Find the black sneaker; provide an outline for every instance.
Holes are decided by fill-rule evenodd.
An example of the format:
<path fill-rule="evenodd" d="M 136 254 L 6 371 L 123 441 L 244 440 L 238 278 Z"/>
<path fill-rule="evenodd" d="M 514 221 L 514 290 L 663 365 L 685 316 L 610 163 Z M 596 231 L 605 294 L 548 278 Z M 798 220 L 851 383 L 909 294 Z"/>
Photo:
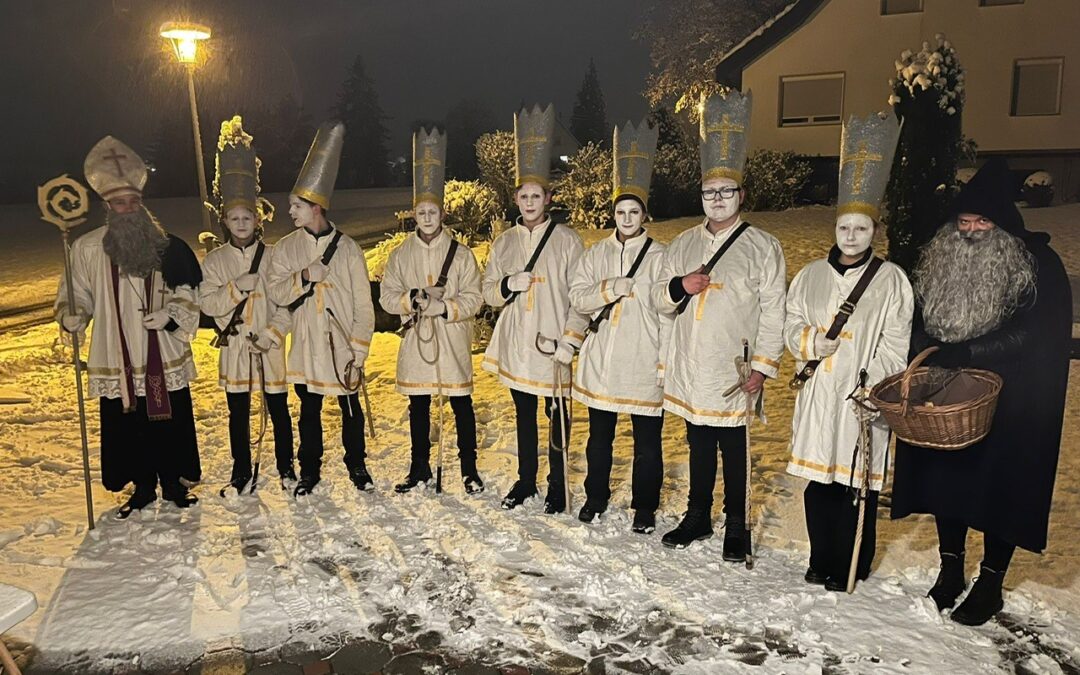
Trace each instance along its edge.
<path fill-rule="evenodd" d="M 662 538 L 662 544 L 669 548 L 684 549 L 695 541 L 707 539 L 713 535 L 710 516 L 707 512 L 696 509 L 689 509 L 675 530 L 666 533 Z"/>
<path fill-rule="evenodd" d="M 156 491 L 141 491 L 137 489 L 130 498 L 118 509 L 117 516 L 120 520 L 128 518 L 135 510 L 140 510 L 157 500 Z"/>
<path fill-rule="evenodd" d="M 474 495 L 482 493 L 485 489 L 484 484 L 479 475 L 474 471 L 470 474 L 465 474 L 462 476 L 465 492 L 470 495 Z"/>
<path fill-rule="evenodd" d="M 170 490 L 167 494 L 163 488 L 162 495 L 163 499 L 171 502 L 179 508 L 183 509 L 191 507 L 198 503 L 198 497 L 194 494 L 188 491 L 186 487 L 178 485 L 176 489 Z"/>
<path fill-rule="evenodd" d="M 590 523 L 596 522 L 599 516 L 606 511 L 607 504 L 598 500 L 586 499 L 586 501 L 579 511 L 578 518 L 581 522 Z"/>
<path fill-rule="evenodd" d="M 566 511 L 566 503 L 564 486 L 549 484 L 544 503 L 544 513 L 550 515 L 559 514 Z"/>
<path fill-rule="evenodd" d="M 808 567 L 806 572 L 804 575 L 804 580 L 808 583 L 814 585 L 825 585 L 828 578 L 827 574 L 816 571 L 812 567 Z"/>
<path fill-rule="evenodd" d="M 635 511 L 632 527 L 632 532 L 640 534 L 650 534 L 655 531 L 655 515 L 653 511 L 641 509 Z"/>
<path fill-rule="evenodd" d="M 941 552 L 941 565 L 938 576 L 933 587 L 929 591 L 927 596 L 934 600 L 939 612 L 952 608 L 961 594 L 966 590 L 967 586 L 964 573 L 964 554 Z"/>
<path fill-rule="evenodd" d="M 251 479 L 251 476 L 241 476 L 233 478 L 219 490 L 219 495 L 224 498 L 231 491 L 235 491 L 238 495 L 243 493 L 245 488 Z"/>
<path fill-rule="evenodd" d="M 358 491 L 370 491 L 374 489 L 374 484 L 372 479 L 366 468 L 365 464 L 362 463 L 349 470 L 349 475 L 350 479 Z"/>
<path fill-rule="evenodd" d="M 426 475 L 412 472 L 407 476 L 406 480 L 394 486 L 394 490 L 398 493 L 406 493 L 421 486 L 425 487 L 432 478 L 430 469 Z"/>
<path fill-rule="evenodd" d="M 294 490 L 294 497 L 306 496 L 311 494 L 318 483 L 320 482 L 321 478 L 319 475 L 301 474 L 300 478 Z"/>
<path fill-rule="evenodd" d="M 992 570 L 986 566 L 982 566 L 978 577 L 975 581 L 970 592 L 961 604 L 952 611 L 950 618 L 954 621 L 963 625 L 972 626 L 978 626 L 983 625 L 1003 609 L 1002 586 L 1005 573 Z"/>
<path fill-rule="evenodd" d="M 728 521 L 725 526 L 725 536 L 723 544 L 722 557 L 723 561 L 744 563 L 746 560 L 746 553 L 745 523 L 741 521 Z"/>
<path fill-rule="evenodd" d="M 527 483 L 518 479 L 514 484 L 511 490 L 502 501 L 501 505 L 503 509 L 510 510 L 522 505 L 527 499 L 538 496 L 537 489 L 535 483 Z"/>

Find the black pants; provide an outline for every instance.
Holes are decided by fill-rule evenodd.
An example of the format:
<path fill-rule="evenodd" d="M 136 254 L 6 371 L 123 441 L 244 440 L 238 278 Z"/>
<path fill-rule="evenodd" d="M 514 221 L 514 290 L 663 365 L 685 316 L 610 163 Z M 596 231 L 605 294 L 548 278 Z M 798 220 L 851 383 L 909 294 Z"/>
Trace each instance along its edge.
<path fill-rule="evenodd" d="M 745 427 L 718 427 L 697 425 L 687 421 L 687 437 L 690 450 L 690 466 L 688 508 L 711 513 L 717 469 L 718 451 L 723 457 L 724 505 L 725 521 L 740 523 L 745 522 L 746 454 Z"/>
<path fill-rule="evenodd" d="M 968 526 L 960 520 L 936 517 L 936 523 L 939 540 L 939 548 L 942 553 L 950 553 L 962 555 L 965 551 Z M 999 572 L 1006 573 L 1015 549 L 1015 546 L 998 537 L 988 533 L 984 533 L 984 554 L 982 565 Z"/>
<path fill-rule="evenodd" d="M 638 415 L 631 415 L 634 452 L 632 474 L 632 509 L 653 512 L 658 508 L 663 477 L 662 438 L 663 417 Z M 599 501 L 606 505 L 610 497 L 610 474 L 612 465 L 613 445 L 618 414 L 589 407 L 589 434 L 586 450 L 588 470 L 584 485 L 588 499 Z"/>
<path fill-rule="evenodd" d="M 172 414 L 169 420 L 150 421 L 148 417 L 145 397 L 136 397 L 136 410 L 124 414 L 121 399 L 100 398 L 101 460 L 102 478 L 105 488 L 111 491 L 120 491 L 129 483 L 134 483 L 137 491 L 155 492 L 159 482 L 165 495 L 174 494 L 182 489 L 178 479 L 182 477 L 195 483 L 201 479 L 201 469 L 190 392 L 188 388 L 168 392 Z"/>
<path fill-rule="evenodd" d="M 809 566 L 816 572 L 838 579 L 847 580 L 853 550 L 858 510 L 854 489 L 839 483 L 826 484 L 810 481 L 804 492 L 804 507 L 811 550 Z M 878 491 L 869 490 L 867 494 L 861 547 L 856 572 L 858 579 L 868 578 L 875 553 Z"/>
<path fill-rule="evenodd" d="M 411 439 L 411 460 L 410 475 L 429 476 L 431 472 L 430 465 L 430 410 L 432 397 L 428 395 L 409 396 L 410 433 Z M 454 414 L 457 437 L 458 453 L 462 475 L 473 475 L 476 470 L 476 423 L 471 395 L 448 397 Z"/>
<path fill-rule="evenodd" d="M 301 476 L 320 476 L 323 451 L 323 434 L 321 416 L 323 395 L 309 392 L 306 385 L 296 384 L 295 389 L 301 404 L 301 409 L 298 427 L 300 438 L 300 448 L 298 454 Z M 366 453 L 364 433 L 364 418 L 357 393 L 337 397 L 342 414 L 342 429 L 341 438 L 344 449 L 344 463 L 349 470 L 364 465 Z"/>
<path fill-rule="evenodd" d="M 538 471 L 538 430 L 536 412 L 539 398 L 535 395 L 511 389 L 511 393 L 515 406 L 518 455 L 518 472 L 519 480 L 535 484 Z M 549 466 L 548 485 L 561 489 L 563 485 L 563 453 L 556 449 L 565 446 L 568 442 L 563 440 L 558 418 L 553 416 L 553 412 L 561 411 L 568 435 L 570 430 L 569 399 L 545 397 L 545 414 L 549 420 Z"/>
<path fill-rule="evenodd" d="M 251 393 L 247 392 L 232 393 L 226 392 L 229 414 L 230 445 L 233 462 L 231 479 L 251 477 L 252 473 L 252 462 L 250 446 L 251 426 L 250 414 L 251 404 Z M 277 393 L 269 393 L 265 395 L 265 403 L 273 429 L 274 446 L 277 470 L 280 476 L 293 468 L 293 435 L 287 401 L 287 392 Z"/>

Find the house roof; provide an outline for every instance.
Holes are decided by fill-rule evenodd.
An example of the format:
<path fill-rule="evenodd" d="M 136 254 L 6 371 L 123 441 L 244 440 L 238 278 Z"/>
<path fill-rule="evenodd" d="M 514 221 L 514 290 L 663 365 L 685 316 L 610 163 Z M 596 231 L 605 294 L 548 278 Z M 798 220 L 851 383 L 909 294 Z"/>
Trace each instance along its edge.
<path fill-rule="evenodd" d="M 790 4 L 729 50 L 722 58 L 716 69 L 716 79 L 719 83 L 741 89 L 742 71 L 751 63 L 805 24 L 812 16 L 826 4 L 829 0 L 793 0 Z"/>

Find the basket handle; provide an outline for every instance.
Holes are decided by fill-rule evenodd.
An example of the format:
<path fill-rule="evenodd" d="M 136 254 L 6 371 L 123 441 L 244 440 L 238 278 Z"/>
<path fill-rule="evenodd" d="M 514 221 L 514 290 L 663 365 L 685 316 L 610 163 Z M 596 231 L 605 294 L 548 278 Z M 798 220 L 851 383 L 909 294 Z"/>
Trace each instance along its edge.
<path fill-rule="evenodd" d="M 909 407 L 909 400 L 911 381 L 914 372 L 930 355 L 939 350 L 938 346 L 931 346 L 918 354 L 912 361 L 904 372 L 901 378 L 901 415 L 906 417 Z"/>

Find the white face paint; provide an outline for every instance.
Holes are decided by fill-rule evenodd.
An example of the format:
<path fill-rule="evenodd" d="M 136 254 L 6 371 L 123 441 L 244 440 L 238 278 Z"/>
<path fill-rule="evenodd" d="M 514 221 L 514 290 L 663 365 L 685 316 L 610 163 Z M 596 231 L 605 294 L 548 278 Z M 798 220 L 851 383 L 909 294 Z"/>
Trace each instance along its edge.
<path fill-rule="evenodd" d="M 713 178 L 702 184 L 702 192 L 715 191 L 710 200 L 702 195 L 702 206 L 705 214 L 713 223 L 719 223 L 728 220 L 737 214 L 740 209 L 742 198 L 738 183 L 729 178 Z"/>
<path fill-rule="evenodd" d="M 540 224 L 545 220 L 545 208 L 550 202 L 550 195 L 540 184 L 533 182 L 525 182 L 515 191 L 515 203 L 521 214 L 523 223 L 530 228 Z"/>
<path fill-rule="evenodd" d="M 867 215 L 859 213 L 844 213 L 837 218 L 835 232 L 837 246 L 844 255 L 853 258 L 860 256 L 871 246 L 874 233 L 874 224 L 872 219 Z"/>
<path fill-rule="evenodd" d="M 614 209 L 614 218 L 617 230 L 625 238 L 631 238 L 640 233 L 644 219 L 644 211 L 641 205 L 636 199 L 626 198 L 616 202 Z"/>
<path fill-rule="evenodd" d="M 414 212 L 417 224 L 417 231 L 430 238 L 437 233 L 441 226 L 442 211 L 434 202 L 426 201 L 422 201 L 415 207 Z"/>
<path fill-rule="evenodd" d="M 228 210 L 225 221 L 226 226 L 232 237 L 234 242 L 241 245 L 245 245 L 250 242 L 255 233 L 256 227 L 256 219 L 254 213 L 246 207 L 242 206 L 236 206 Z"/>
<path fill-rule="evenodd" d="M 296 228 L 309 227 L 313 225 L 315 220 L 315 206 L 307 202 L 295 195 L 289 195 L 289 214 Z"/>

